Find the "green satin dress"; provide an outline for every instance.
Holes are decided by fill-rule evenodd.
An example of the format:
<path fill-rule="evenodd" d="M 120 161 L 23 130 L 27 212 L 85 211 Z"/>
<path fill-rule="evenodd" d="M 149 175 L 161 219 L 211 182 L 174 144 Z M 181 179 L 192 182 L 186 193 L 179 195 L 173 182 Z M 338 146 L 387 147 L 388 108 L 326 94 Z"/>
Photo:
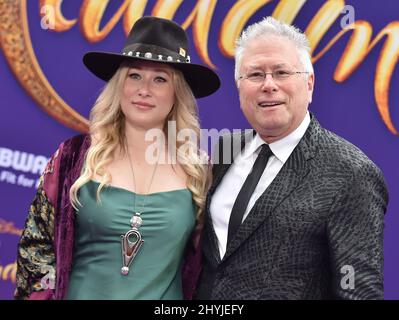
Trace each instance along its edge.
<path fill-rule="evenodd" d="M 157 300 L 166 299 L 170 300 L 183 298 L 181 276 L 182 259 L 186 243 L 189 239 L 195 223 L 195 206 L 193 202 L 191 192 L 187 189 L 175 190 L 148 194 L 145 202 L 145 207 L 141 215 L 143 222 L 140 230 L 144 243 L 131 265 L 129 274 L 125 276 L 121 274 L 122 260 L 120 236 L 126 233 L 130 228 L 130 220 L 134 211 L 134 193 L 124 189 L 110 186 L 105 188 L 101 193 L 101 205 L 96 200 L 96 193 L 99 182 L 91 181 L 80 188 L 79 199 L 83 206 L 77 213 L 75 221 L 75 241 L 73 263 L 68 291 L 66 299 L 134 299 Z M 141 210 L 144 195 L 136 194 L 136 209 Z"/>

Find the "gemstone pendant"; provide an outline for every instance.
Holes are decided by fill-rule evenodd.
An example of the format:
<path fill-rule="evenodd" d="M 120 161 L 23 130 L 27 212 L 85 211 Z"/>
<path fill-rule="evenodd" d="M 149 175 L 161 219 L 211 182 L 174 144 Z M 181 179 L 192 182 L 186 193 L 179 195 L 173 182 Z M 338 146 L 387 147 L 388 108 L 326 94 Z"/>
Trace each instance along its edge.
<path fill-rule="evenodd" d="M 123 266 L 121 269 L 121 274 L 126 276 L 129 272 L 129 268 L 131 264 L 138 252 L 144 242 L 142 238 L 141 234 L 138 229 L 142 224 L 142 218 L 140 217 L 140 213 L 135 213 L 133 217 L 130 220 L 130 222 L 132 229 L 128 231 L 125 235 L 121 235 L 121 242 L 122 260 Z"/>
<path fill-rule="evenodd" d="M 134 228 L 138 229 L 142 224 L 142 219 L 140 215 L 142 214 L 138 212 L 136 212 L 132 217 L 130 220 L 130 224 L 132 228 Z"/>

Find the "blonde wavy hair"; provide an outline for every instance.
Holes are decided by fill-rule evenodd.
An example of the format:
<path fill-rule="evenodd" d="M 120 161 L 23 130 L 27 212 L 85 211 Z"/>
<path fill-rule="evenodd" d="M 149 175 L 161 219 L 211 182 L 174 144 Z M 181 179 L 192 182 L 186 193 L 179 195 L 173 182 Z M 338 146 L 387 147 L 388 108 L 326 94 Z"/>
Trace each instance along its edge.
<path fill-rule="evenodd" d="M 97 190 L 97 201 L 101 202 L 100 195 L 103 188 L 111 182 L 111 175 L 106 169 L 113 159 L 115 153 L 119 148 L 125 152 L 125 117 L 121 110 L 120 103 L 121 91 L 129 69 L 129 64 L 124 63 L 106 85 L 96 101 L 90 113 L 90 127 L 91 144 L 86 155 L 81 175 L 70 188 L 70 197 L 72 206 L 78 211 L 78 206 L 82 206 L 78 198 L 78 190 L 96 175 L 100 177 L 100 184 Z M 172 79 L 175 91 L 175 99 L 173 107 L 166 120 L 164 130 L 166 137 L 172 137 L 176 143 L 177 160 L 188 177 L 187 182 L 187 188 L 191 191 L 197 210 L 197 220 L 199 220 L 204 210 L 206 193 L 210 182 L 210 172 L 206 154 L 199 149 L 200 127 L 196 101 L 182 73 L 172 67 Z M 179 141 L 173 132 L 168 132 L 167 121 L 176 121 L 176 133 L 185 128 L 195 133 L 188 143 Z M 184 153 L 180 147 L 185 144 Z"/>

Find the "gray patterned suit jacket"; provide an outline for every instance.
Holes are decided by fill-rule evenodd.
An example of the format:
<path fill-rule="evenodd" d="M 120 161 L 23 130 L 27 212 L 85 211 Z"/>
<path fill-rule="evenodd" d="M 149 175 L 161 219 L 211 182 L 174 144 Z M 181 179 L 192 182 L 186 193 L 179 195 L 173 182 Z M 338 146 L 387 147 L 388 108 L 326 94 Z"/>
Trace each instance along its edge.
<path fill-rule="evenodd" d="M 382 173 L 376 165 L 355 146 L 322 127 L 312 115 L 312 120 L 305 134 L 277 176 L 261 197 L 257 201 L 231 241 L 227 245 L 225 256 L 221 259 L 209 209 L 213 194 L 231 165 L 225 164 L 215 164 L 213 169 L 214 181 L 207 198 L 205 227 L 203 237 L 203 269 L 197 291 L 196 299 L 383 299 L 383 239 L 384 215 L 388 200 L 388 194 Z M 244 135 L 223 136 L 219 141 L 219 147 L 224 143 L 240 144 L 244 148 Z"/>

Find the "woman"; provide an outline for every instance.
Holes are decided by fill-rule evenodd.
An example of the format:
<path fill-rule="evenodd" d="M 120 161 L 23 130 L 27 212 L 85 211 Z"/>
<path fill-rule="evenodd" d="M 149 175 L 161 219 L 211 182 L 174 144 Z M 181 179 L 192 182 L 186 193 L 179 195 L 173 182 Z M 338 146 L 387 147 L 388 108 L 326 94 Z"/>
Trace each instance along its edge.
<path fill-rule="evenodd" d="M 43 175 L 35 198 L 30 208 L 25 228 L 18 246 L 16 299 L 179 299 L 186 298 L 191 298 L 199 271 L 197 255 L 186 259 L 197 235 L 190 236 L 196 222 L 199 229 L 207 188 L 208 166 L 198 150 L 199 126 L 195 99 L 212 94 L 220 87 L 219 79 L 213 71 L 203 66 L 190 63 L 187 37 L 183 29 L 172 21 L 153 17 L 143 17 L 136 22 L 128 37 L 122 54 L 89 52 L 82 59 L 90 71 L 108 83 L 92 108 L 89 134 L 75 137 L 64 142 L 51 159 Z M 183 144 L 175 135 L 183 129 L 190 129 L 195 138 Z M 187 261 L 183 268 L 189 276 L 182 285 L 181 271 L 183 258 Z M 145 138 L 158 133 L 156 143 Z"/>

